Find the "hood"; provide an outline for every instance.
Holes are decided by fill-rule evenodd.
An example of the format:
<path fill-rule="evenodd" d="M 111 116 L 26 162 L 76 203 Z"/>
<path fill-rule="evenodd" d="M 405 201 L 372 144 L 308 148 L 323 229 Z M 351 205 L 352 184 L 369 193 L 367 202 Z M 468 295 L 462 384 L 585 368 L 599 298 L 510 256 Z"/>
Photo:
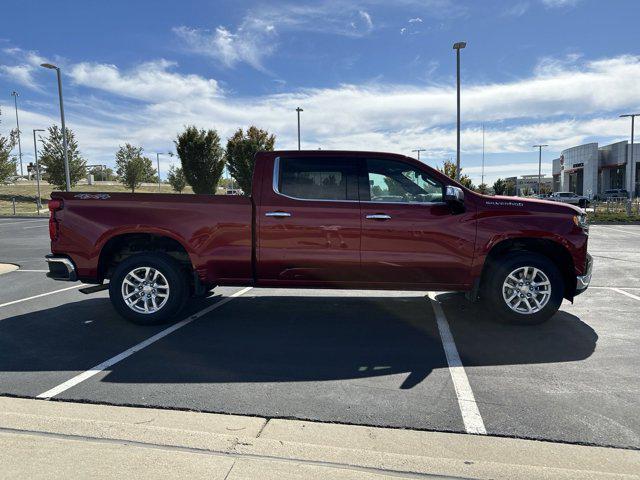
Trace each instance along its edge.
<path fill-rule="evenodd" d="M 571 215 L 575 215 L 584 214 L 583 210 L 575 206 L 563 203 L 546 200 L 506 196 L 498 196 L 478 195 L 478 202 L 480 207 L 497 208 L 504 210 L 515 210 L 513 211 L 524 210 L 545 213 L 557 213 Z"/>

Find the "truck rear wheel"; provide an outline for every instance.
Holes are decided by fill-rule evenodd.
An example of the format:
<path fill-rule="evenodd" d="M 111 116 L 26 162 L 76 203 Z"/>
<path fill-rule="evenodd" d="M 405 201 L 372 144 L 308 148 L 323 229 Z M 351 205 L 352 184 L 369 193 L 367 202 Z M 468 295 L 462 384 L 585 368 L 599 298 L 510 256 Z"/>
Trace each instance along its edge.
<path fill-rule="evenodd" d="M 155 252 L 137 254 L 127 258 L 116 267 L 109 284 L 109 292 L 111 301 L 115 309 L 121 316 L 134 323 L 144 325 L 153 325 L 170 321 L 181 310 L 188 295 L 188 287 L 186 277 L 177 261 L 167 254 Z"/>
<path fill-rule="evenodd" d="M 499 320 L 515 324 L 527 325 L 538 324 L 546 321 L 554 315 L 560 307 L 564 294 L 564 282 L 558 269 L 546 256 L 527 252 L 516 252 L 508 255 L 500 261 L 498 265 L 491 269 L 481 295 L 484 302 L 491 310 L 497 314 Z"/>

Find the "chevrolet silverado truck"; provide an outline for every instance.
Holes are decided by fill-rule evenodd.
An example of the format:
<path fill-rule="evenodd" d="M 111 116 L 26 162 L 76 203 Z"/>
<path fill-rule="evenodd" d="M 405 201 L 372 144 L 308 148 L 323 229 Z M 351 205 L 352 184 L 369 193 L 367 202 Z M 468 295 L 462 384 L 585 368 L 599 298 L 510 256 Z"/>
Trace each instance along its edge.
<path fill-rule="evenodd" d="M 584 211 L 574 206 L 546 201 L 483 195 L 470 191 L 438 171 L 412 158 L 388 153 L 333 151 L 275 151 L 256 154 L 251 196 L 53 192 L 49 201 L 51 252 L 47 257 L 50 278 L 96 284 L 84 291 L 108 290 L 114 308 L 120 315 L 138 324 L 156 324 L 174 319 L 190 297 L 202 296 L 218 285 L 237 286 L 446 291 L 463 291 L 471 301 L 484 301 L 490 316 L 519 324 L 537 324 L 551 318 L 565 298 L 571 301 L 589 285 L 593 260 L 587 252 L 588 228 Z"/>

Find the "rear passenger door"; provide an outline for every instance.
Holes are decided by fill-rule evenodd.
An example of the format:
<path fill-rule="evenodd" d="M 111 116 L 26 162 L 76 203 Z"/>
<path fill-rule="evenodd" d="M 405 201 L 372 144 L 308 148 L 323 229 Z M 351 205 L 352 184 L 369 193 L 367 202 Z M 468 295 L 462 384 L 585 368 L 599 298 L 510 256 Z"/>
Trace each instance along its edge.
<path fill-rule="evenodd" d="M 358 193 L 358 160 L 354 158 L 332 157 L 313 156 L 288 156 L 276 158 L 273 165 L 273 186 L 263 186 L 260 205 L 258 209 L 258 278 L 262 285 L 289 285 L 302 284 L 311 286 L 338 285 L 357 280 L 360 269 L 360 248 L 361 220 Z"/>

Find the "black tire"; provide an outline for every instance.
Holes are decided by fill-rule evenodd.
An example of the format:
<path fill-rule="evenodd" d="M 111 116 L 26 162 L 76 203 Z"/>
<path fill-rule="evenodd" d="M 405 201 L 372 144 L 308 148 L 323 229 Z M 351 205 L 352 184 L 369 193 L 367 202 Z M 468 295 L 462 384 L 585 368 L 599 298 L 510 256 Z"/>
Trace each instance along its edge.
<path fill-rule="evenodd" d="M 481 299 L 491 312 L 496 314 L 498 320 L 509 323 L 523 325 L 531 325 L 543 323 L 552 317 L 558 310 L 562 302 L 564 294 L 564 283 L 561 273 L 551 260 L 543 255 L 527 252 L 514 252 L 497 260 L 487 273 L 487 277 L 481 293 Z M 542 309 L 534 313 L 519 313 L 509 307 L 503 295 L 503 285 L 509 274 L 522 267 L 534 267 L 544 273 L 549 280 L 551 291 L 547 302 Z"/>
<path fill-rule="evenodd" d="M 141 325 L 157 325 L 173 320 L 183 307 L 189 294 L 189 289 L 186 275 L 178 262 L 167 254 L 160 252 L 145 252 L 128 257 L 117 266 L 110 280 L 109 287 L 109 293 L 112 304 L 119 315 L 132 322 Z M 124 280 L 128 273 L 137 268 L 150 267 L 160 272 L 165 278 L 169 288 L 167 300 L 155 313 L 139 313 L 128 306 L 123 297 L 122 289 Z"/>

